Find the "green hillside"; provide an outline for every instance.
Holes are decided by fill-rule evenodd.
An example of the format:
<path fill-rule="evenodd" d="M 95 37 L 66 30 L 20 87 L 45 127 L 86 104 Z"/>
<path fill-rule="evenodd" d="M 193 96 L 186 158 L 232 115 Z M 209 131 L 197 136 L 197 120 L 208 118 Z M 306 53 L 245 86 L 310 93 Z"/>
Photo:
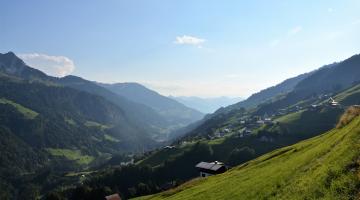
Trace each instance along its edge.
<path fill-rule="evenodd" d="M 279 149 L 237 167 L 223 174 L 207 178 L 195 179 L 174 189 L 156 195 L 137 198 L 142 200 L 169 199 L 275 199 L 353 199 L 358 193 L 358 187 L 360 183 L 358 176 L 359 165 L 358 161 L 360 149 L 360 119 L 359 117 L 354 120 L 350 124 L 339 129 L 334 129 L 324 134 L 288 147 Z"/>
<path fill-rule="evenodd" d="M 360 55 L 355 55 L 341 62 L 325 66 L 315 71 L 309 76 L 305 78 L 297 84 L 293 90 L 285 95 L 281 96 L 277 99 L 267 103 L 258 107 L 256 113 L 261 114 L 268 113 L 266 114 L 276 113 L 279 109 L 283 109 L 298 103 L 302 101 L 307 101 L 311 100 L 316 101 L 321 96 L 327 95 L 331 96 L 354 86 L 359 83 L 360 79 Z"/>
<path fill-rule="evenodd" d="M 15 109 L 16 107 L 17 111 L 23 114 L 25 118 L 32 119 L 34 119 L 37 115 L 38 117 L 38 113 L 21 105 L 14 102 L 10 100 L 8 100 L 4 98 L 0 98 L 0 104 L 5 104 L 12 105 Z"/>
<path fill-rule="evenodd" d="M 139 151 L 155 146 L 156 142 L 151 139 L 147 131 L 129 121 L 123 111 L 115 105 L 101 97 L 66 87 L 45 85 L 41 82 L 33 82 L 4 75 L 0 75 L 0 149 L 1 155 L 0 162 L 0 199 L 17 199 L 16 194 L 26 190 L 21 187 L 27 187 L 29 182 L 34 183 L 31 179 L 49 167 L 52 171 L 39 178 L 36 184 L 41 192 L 48 190 L 56 185 L 55 181 L 62 181 L 61 178 L 51 177 L 55 174 L 60 176 L 64 173 L 82 170 L 102 163 L 115 154 Z M 44 183 L 48 179 L 52 183 Z"/>
<path fill-rule="evenodd" d="M 147 165 L 154 166 L 158 166 L 166 162 L 175 162 L 178 158 L 183 157 L 185 152 L 190 152 L 194 150 L 193 146 L 199 141 L 209 146 L 211 155 L 209 154 L 201 156 L 204 157 L 209 157 L 213 160 L 218 160 L 233 165 L 239 164 L 249 159 L 243 159 L 244 156 L 237 155 L 238 151 L 244 148 L 249 148 L 252 152 L 250 158 L 254 158 L 275 149 L 293 144 L 302 140 L 316 136 L 325 132 L 335 127 L 339 118 L 344 111 L 343 108 L 337 107 L 329 107 L 325 106 L 315 110 L 305 109 L 287 114 L 274 119 L 273 123 L 264 125 L 254 129 L 251 135 L 247 137 L 238 137 L 237 131 L 238 129 L 233 128 L 232 133 L 224 137 L 216 139 L 199 139 L 199 140 L 192 138 L 192 142 L 186 142 L 186 145 L 176 145 L 176 148 L 172 149 L 162 149 L 154 152 L 137 163 L 143 166 Z M 217 121 L 216 120 L 217 126 L 213 126 L 209 129 L 208 134 L 217 129 L 223 129 L 233 123 L 225 117 L 224 117 Z M 185 166 L 178 170 L 181 171 L 185 169 Z M 242 129 L 242 125 L 235 124 L 238 126 Z M 221 120 L 225 120 L 221 123 L 217 123 Z M 267 137 L 267 141 L 263 140 Z"/>
<path fill-rule="evenodd" d="M 302 74 L 292 78 L 290 78 L 274 86 L 267 88 L 256 93 L 251 95 L 250 97 L 243 101 L 237 103 L 226 108 L 226 110 L 229 110 L 244 107 L 244 108 L 248 108 L 255 107 L 279 95 L 284 94 L 285 94 L 292 91 L 298 83 L 312 74 L 314 72 L 312 72 L 308 73 Z"/>
<path fill-rule="evenodd" d="M 334 99 L 344 105 L 356 105 L 360 104 L 360 84 L 358 84 L 353 87 L 340 93 L 334 97 Z"/>
<path fill-rule="evenodd" d="M 102 97 L 115 105 L 123 111 L 129 121 L 133 124 L 144 129 L 156 140 L 162 140 L 166 138 L 166 134 L 163 134 L 164 130 L 168 130 L 173 124 L 168 121 L 167 119 L 160 115 L 157 111 L 152 108 L 145 105 L 146 104 L 137 103 L 117 94 L 114 93 L 107 89 L 100 86 L 94 82 L 84 79 L 80 77 L 70 75 L 56 80 L 56 83 L 68 87 Z"/>
<path fill-rule="evenodd" d="M 357 86 L 341 92 L 333 98 L 340 101 L 342 106 L 334 107 L 328 104 L 328 97 L 316 100 L 318 105 L 315 109 L 306 102 L 302 102 L 302 107 L 300 110 L 277 116 L 272 119 L 272 123 L 261 125 L 254 128 L 251 134 L 245 137 L 239 137 L 238 130 L 244 126 L 239 122 L 242 117 L 239 111 L 234 114 L 230 112 L 226 114 L 218 115 L 212 118 L 213 123 L 206 123 L 197 130 L 202 130 L 206 134 L 210 134 L 224 129 L 228 127 L 231 131 L 228 135 L 216 139 L 189 137 L 189 140 L 184 144 L 176 144 L 174 149 L 162 149 L 154 152 L 147 155 L 136 164 L 143 167 L 150 166 L 161 171 L 168 176 L 166 181 L 177 180 L 185 181 L 198 176 L 198 172 L 193 166 L 200 161 L 211 161 L 216 160 L 221 161 L 231 166 L 238 165 L 279 148 L 294 144 L 297 142 L 316 136 L 330 130 L 335 127 L 341 115 L 346 107 L 350 105 L 357 104 L 358 86 Z M 172 173 L 175 166 L 177 174 Z M 243 116 L 248 114 L 243 111 Z M 337 99 L 342 96 L 342 99 Z"/>

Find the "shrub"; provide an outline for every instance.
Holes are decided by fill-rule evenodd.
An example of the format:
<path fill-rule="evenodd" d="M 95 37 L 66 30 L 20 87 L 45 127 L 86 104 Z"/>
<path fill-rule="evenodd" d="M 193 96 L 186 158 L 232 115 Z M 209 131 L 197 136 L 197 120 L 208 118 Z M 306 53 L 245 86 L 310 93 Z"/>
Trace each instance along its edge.
<path fill-rule="evenodd" d="M 341 128 L 348 124 L 356 117 L 360 115 L 360 106 L 353 106 L 349 107 L 341 117 L 337 125 L 337 128 Z"/>

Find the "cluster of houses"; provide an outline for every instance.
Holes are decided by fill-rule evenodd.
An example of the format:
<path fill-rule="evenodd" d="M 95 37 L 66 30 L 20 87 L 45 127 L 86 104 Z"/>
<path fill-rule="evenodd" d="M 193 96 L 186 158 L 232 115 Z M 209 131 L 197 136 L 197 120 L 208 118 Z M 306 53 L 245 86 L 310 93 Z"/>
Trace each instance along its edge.
<path fill-rule="evenodd" d="M 215 139 L 224 137 L 230 134 L 240 138 L 249 136 L 252 134 L 253 130 L 258 128 L 264 125 L 270 125 L 274 123 L 273 118 L 276 117 L 285 115 L 291 113 L 300 111 L 306 109 L 311 110 L 315 110 L 323 108 L 324 106 L 329 107 L 341 107 L 340 103 L 336 101 L 328 95 L 319 95 L 317 98 L 322 101 L 326 98 L 328 99 L 327 103 L 317 104 L 313 104 L 309 106 L 305 107 L 300 106 L 296 106 L 288 108 L 280 109 L 269 117 L 266 113 L 264 116 L 244 116 L 241 118 L 239 120 L 238 128 L 228 127 L 215 131 L 213 135 L 208 135 L 208 139 Z"/>
<path fill-rule="evenodd" d="M 224 137 L 228 135 L 233 135 L 236 137 L 246 137 L 252 134 L 253 130 L 262 126 L 266 124 L 273 124 L 273 122 L 272 118 L 271 118 L 266 115 L 263 116 L 250 116 L 252 117 L 246 116 L 242 117 L 239 121 L 240 126 L 236 128 L 230 127 L 228 127 L 215 131 L 213 135 L 208 135 L 209 140 L 210 139 L 215 139 Z"/>
<path fill-rule="evenodd" d="M 120 162 L 120 166 L 124 166 L 133 165 L 134 163 L 134 158 L 132 158 L 128 161 L 124 162 Z"/>
<path fill-rule="evenodd" d="M 341 107 L 341 104 L 333 99 L 330 95 L 319 95 L 316 101 L 321 103 L 314 103 L 308 106 L 303 107 L 301 106 L 296 106 L 288 108 L 279 109 L 276 113 L 273 114 L 273 118 L 275 116 L 280 116 L 288 114 L 293 112 L 297 112 L 305 109 L 312 110 L 316 110 L 320 109 L 324 107 L 333 107 L 333 108 L 337 107 Z M 322 102 L 326 101 L 323 104 Z"/>
<path fill-rule="evenodd" d="M 308 107 L 308 109 L 313 111 L 316 110 L 322 109 L 324 107 L 328 107 L 337 108 L 342 106 L 339 102 L 335 101 L 331 96 L 325 104 L 312 104 L 312 105 Z"/>
<path fill-rule="evenodd" d="M 225 136 L 231 133 L 232 133 L 232 129 L 228 128 L 224 128 L 223 130 L 219 130 L 214 133 L 214 136 L 209 136 L 211 139 L 220 138 Z"/>

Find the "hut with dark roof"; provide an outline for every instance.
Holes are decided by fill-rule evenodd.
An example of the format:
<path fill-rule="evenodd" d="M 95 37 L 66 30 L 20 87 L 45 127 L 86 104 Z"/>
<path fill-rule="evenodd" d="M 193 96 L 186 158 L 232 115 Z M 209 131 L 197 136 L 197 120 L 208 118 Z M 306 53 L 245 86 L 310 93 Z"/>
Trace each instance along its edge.
<path fill-rule="evenodd" d="M 121 200 L 121 196 L 120 198 L 119 194 L 113 194 L 111 195 L 107 196 L 106 195 L 105 200 Z"/>
<path fill-rule="evenodd" d="M 198 168 L 198 169 L 200 173 L 200 177 L 205 177 L 217 174 L 224 173 L 227 169 L 227 168 L 223 163 L 216 161 L 214 162 L 209 163 L 207 162 L 201 162 L 199 163 L 194 167 Z"/>

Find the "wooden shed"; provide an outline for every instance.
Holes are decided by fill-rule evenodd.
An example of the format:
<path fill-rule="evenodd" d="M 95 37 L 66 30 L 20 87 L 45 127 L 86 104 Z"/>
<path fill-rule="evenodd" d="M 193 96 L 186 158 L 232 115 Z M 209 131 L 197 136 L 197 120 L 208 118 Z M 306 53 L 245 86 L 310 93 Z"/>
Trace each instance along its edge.
<path fill-rule="evenodd" d="M 227 168 L 223 163 L 216 161 L 210 163 L 206 162 L 202 162 L 198 163 L 195 167 L 199 169 L 200 175 L 200 177 L 205 177 L 217 174 L 224 173 L 227 169 Z"/>

